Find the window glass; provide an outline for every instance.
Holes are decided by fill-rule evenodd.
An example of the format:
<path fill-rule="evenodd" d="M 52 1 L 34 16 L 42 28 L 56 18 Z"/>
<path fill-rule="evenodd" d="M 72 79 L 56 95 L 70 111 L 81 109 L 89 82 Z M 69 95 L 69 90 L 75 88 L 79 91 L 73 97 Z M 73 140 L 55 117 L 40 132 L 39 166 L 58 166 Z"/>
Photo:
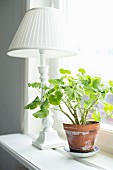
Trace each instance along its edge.
<path fill-rule="evenodd" d="M 72 41 L 72 46 L 74 46 L 74 48 L 79 48 L 80 50 L 80 54 L 76 57 L 75 62 L 75 67 L 82 67 L 86 69 L 89 74 L 101 76 L 105 84 L 108 80 L 113 80 L 113 65 L 112 67 L 113 59 L 113 26 L 112 22 L 113 18 L 112 1 L 95 0 L 68 0 L 68 4 L 67 8 L 68 14 L 68 20 L 67 18 L 68 25 L 70 32 L 70 36 L 71 34 L 73 38 Z M 108 119 L 104 118 L 103 117 L 102 122 L 106 124 L 113 125 L 113 119 L 107 118 Z M 107 101 L 112 104 L 113 104 L 113 95 L 109 94 L 106 97 L 106 101 Z M 103 115 L 104 116 L 102 105 L 98 106 Z"/>

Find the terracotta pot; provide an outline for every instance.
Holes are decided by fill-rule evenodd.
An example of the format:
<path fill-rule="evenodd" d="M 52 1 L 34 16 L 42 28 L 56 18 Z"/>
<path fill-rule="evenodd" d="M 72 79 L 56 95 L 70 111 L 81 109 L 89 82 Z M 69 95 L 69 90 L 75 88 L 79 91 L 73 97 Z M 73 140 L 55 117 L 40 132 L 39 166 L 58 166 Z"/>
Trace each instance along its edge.
<path fill-rule="evenodd" d="M 97 136 L 100 126 L 101 125 L 97 122 L 91 121 L 90 123 L 86 125 L 82 125 L 68 124 L 63 123 L 63 126 L 65 130 L 69 146 L 71 152 L 90 152 L 94 150 L 96 136 Z"/>

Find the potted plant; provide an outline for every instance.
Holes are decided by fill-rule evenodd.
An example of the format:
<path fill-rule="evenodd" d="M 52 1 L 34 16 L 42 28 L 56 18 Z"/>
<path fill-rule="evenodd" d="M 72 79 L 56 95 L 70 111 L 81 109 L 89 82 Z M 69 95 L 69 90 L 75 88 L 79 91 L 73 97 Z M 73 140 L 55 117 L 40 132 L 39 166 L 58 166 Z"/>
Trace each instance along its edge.
<path fill-rule="evenodd" d="M 94 150 L 95 139 L 97 135 L 100 126 L 99 123 L 102 117 L 108 117 L 113 118 L 113 113 L 112 115 L 113 107 L 113 106 L 104 100 L 107 93 L 113 93 L 113 81 L 109 81 L 108 85 L 104 85 L 100 77 L 87 75 L 85 70 L 79 67 L 78 72 L 75 76 L 71 76 L 71 72 L 70 70 L 60 69 L 61 77 L 57 79 L 51 79 L 49 80 L 50 86 L 44 85 L 42 87 L 41 83 L 37 83 L 37 82 L 30 84 L 29 82 L 28 86 L 31 87 L 41 90 L 43 89 L 45 92 L 41 100 L 39 96 L 38 96 L 29 104 L 24 108 L 27 109 L 32 109 L 32 110 L 37 108 L 37 111 L 32 115 L 36 118 L 43 118 L 47 116 L 48 116 L 50 110 L 55 109 L 57 109 L 67 116 L 71 123 L 69 124 L 63 123 L 63 126 L 65 130 L 69 145 L 70 149 L 70 151 L 75 152 L 90 152 Z M 105 114 L 103 116 L 98 110 L 98 106 L 97 108 L 98 103 L 102 103 Z"/>

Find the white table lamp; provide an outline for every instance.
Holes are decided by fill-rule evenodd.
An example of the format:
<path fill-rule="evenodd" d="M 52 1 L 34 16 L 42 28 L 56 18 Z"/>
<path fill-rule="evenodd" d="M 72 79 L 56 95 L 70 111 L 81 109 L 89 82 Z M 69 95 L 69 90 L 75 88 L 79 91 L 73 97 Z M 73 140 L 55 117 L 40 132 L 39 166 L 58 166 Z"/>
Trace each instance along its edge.
<path fill-rule="evenodd" d="M 47 82 L 48 78 L 48 67 L 45 63 L 45 58 L 48 57 L 62 57 L 71 56 L 75 54 L 75 53 L 70 51 L 69 48 L 69 44 L 68 39 L 66 40 L 67 35 L 66 37 L 65 31 L 66 29 L 62 15 L 59 9 L 54 8 L 50 7 L 43 7 L 39 8 L 35 8 L 28 11 L 26 13 L 15 35 L 7 53 L 9 56 L 16 57 L 30 58 L 35 57 L 40 57 L 40 64 L 39 71 L 40 75 L 41 83 L 44 84 Z M 34 145 L 41 149 L 45 149 L 58 147 L 64 145 L 64 142 L 59 138 L 57 133 L 52 127 L 53 121 L 52 121 L 50 116 L 45 117 L 42 122 L 44 126 L 43 130 L 40 133 L 38 139 L 37 138 L 34 142 L 33 140 L 33 146 Z"/>

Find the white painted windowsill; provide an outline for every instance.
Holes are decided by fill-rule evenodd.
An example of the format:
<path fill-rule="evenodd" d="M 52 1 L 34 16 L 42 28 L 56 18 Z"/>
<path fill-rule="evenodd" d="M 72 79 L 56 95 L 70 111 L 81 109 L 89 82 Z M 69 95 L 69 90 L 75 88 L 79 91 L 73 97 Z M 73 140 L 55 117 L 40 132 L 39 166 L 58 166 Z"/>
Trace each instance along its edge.
<path fill-rule="evenodd" d="M 73 170 L 77 169 L 84 170 L 94 170 L 98 169 L 103 170 L 112 170 L 113 164 L 113 158 L 112 154 L 111 154 L 104 152 L 101 151 L 95 155 L 91 156 L 93 157 L 83 158 L 74 158 L 67 153 L 61 148 L 56 149 L 40 150 L 32 146 L 32 138 L 26 135 L 22 134 L 10 134 L 8 135 L 4 135 L 0 136 L 0 147 L 2 148 L 16 159 L 23 165 L 29 169 L 32 170 Z"/>

